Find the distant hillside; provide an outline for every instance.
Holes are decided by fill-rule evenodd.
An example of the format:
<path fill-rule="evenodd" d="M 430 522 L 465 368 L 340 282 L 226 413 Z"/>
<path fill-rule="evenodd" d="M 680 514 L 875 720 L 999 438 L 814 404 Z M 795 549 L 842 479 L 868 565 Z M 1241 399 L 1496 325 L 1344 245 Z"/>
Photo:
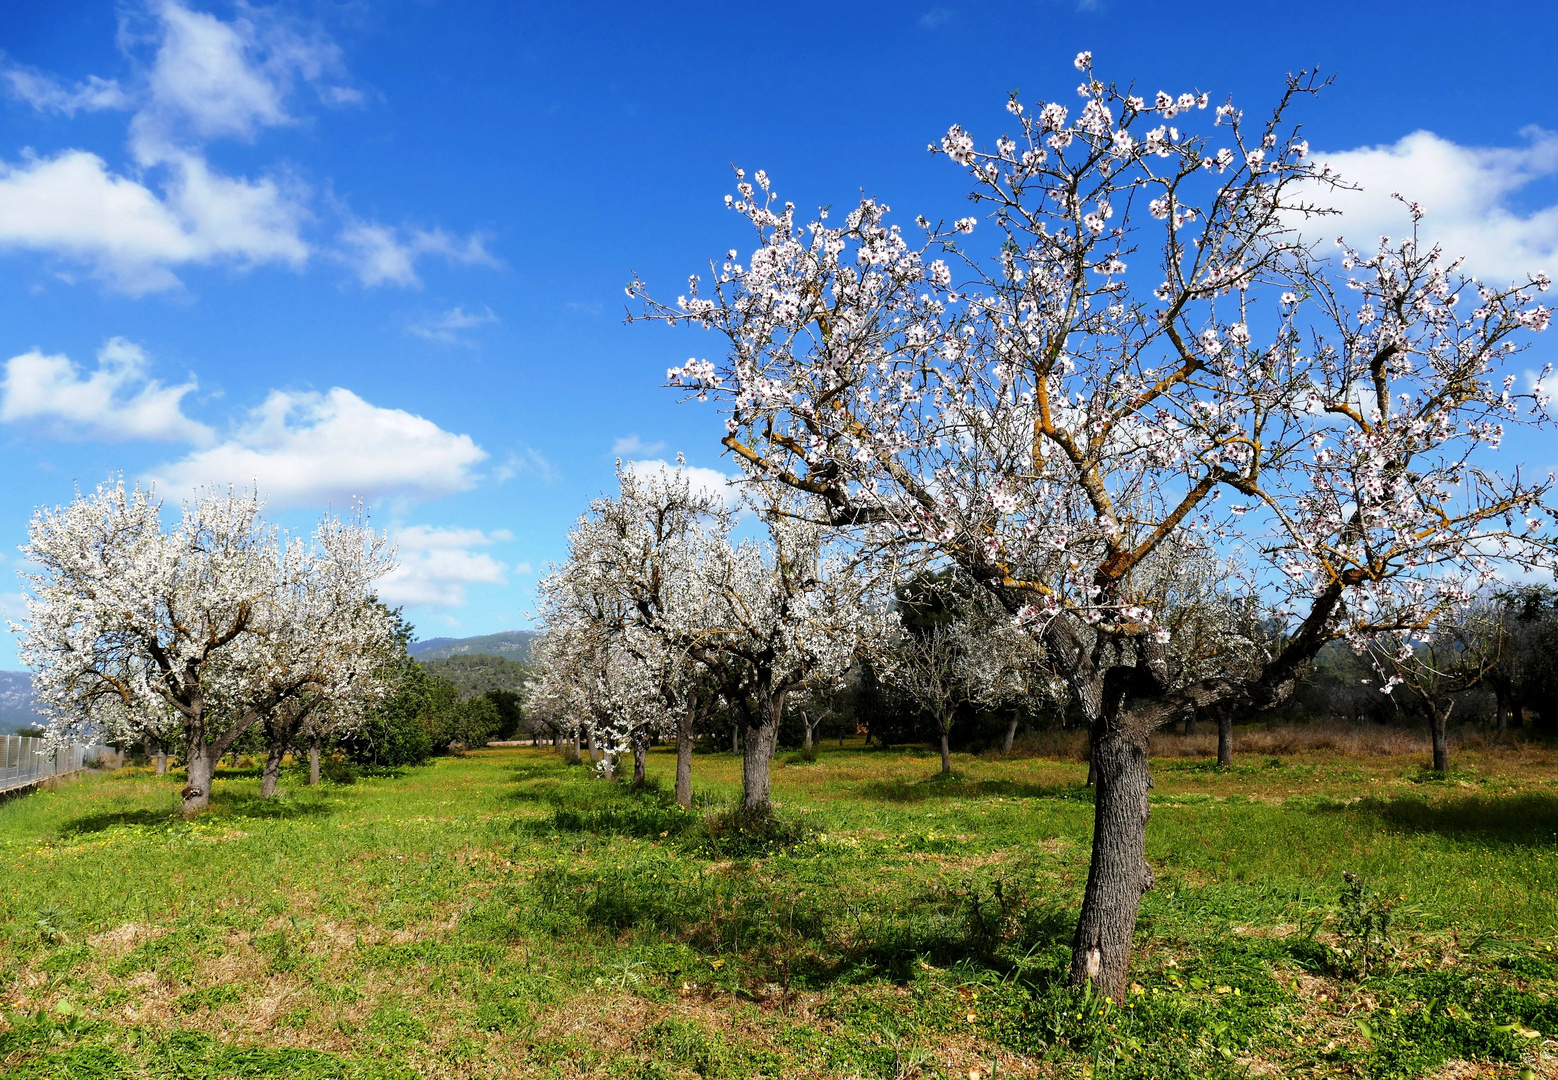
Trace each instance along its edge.
<path fill-rule="evenodd" d="M 533 677 L 533 672 L 524 663 L 501 657 L 482 654 L 461 654 L 438 659 L 419 658 L 418 662 L 429 672 L 452 683 L 464 698 L 479 695 L 491 690 L 509 690 L 526 697 L 526 685 Z"/>
<path fill-rule="evenodd" d="M 12 734 L 19 728 L 42 725 L 44 719 L 33 709 L 33 696 L 30 673 L 22 671 L 0 671 L 0 734 Z"/>
<path fill-rule="evenodd" d="M 420 661 L 440 659 L 458 655 L 475 654 L 495 656 L 527 663 L 530 653 L 530 644 L 538 635 L 536 631 L 510 630 L 488 635 L 465 638 L 453 638 L 441 637 L 412 643 L 409 648 L 411 655 Z"/>

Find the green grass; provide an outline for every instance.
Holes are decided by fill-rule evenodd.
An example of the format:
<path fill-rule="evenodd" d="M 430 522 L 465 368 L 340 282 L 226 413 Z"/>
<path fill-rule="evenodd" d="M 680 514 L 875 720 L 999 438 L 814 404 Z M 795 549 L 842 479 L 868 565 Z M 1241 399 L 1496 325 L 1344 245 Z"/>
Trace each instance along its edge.
<path fill-rule="evenodd" d="M 937 778 L 935 755 L 868 750 L 824 747 L 816 764 L 775 762 L 776 824 L 757 838 L 731 826 L 741 764 L 729 754 L 694 759 L 699 812 L 686 815 L 669 800 L 670 756 L 652 753 L 649 789 L 607 784 L 538 750 L 492 750 L 346 786 L 285 786 L 282 799 L 263 803 L 253 774 L 219 775 L 212 811 L 190 822 L 175 815 L 182 778 L 131 770 L 89 777 L 0 806 L 0 1074 L 9 1077 L 477 1077 L 1024 1076 L 1170 1077 L 1454 1075 L 1455 1062 L 1475 1062 L 1481 1076 L 1558 1075 L 1558 754 L 1539 750 L 1463 753 L 1447 782 L 1400 758 L 1252 758 L 1227 771 L 1180 759 L 1157 762 L 1148 852 L 1158 881 L 1143 903 L 1132 992 L 1124 1003 L 1077 997 L 1063 986 L 1076 907 L 1086 876 L 1092 805 L 1083 765 L 1043 759 L 957 759 L 954 778 Z M 1346 975 L 1336 903 L 1350 869 L 1392 914 L 1391 949 L 1365 978 Z"/>

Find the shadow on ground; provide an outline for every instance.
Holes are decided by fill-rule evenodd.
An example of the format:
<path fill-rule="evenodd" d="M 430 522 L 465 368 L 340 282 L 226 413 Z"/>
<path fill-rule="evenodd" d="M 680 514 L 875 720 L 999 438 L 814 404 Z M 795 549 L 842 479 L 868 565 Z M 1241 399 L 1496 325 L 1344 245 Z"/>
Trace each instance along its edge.
<path fill-rule="evenodd" d="M 857 790 L 864 796 L 897 803 L 913 803 L 934 799 L 971 798 L 997 796 L 1016 798 L 1044 798 L 1093 803 L 1093 788 L 1080 784 L 1039 784 L 1000 779 L 970 780 L 954 773 L 950 778 L 939 774 L 922 780 L 912 781 L 897 779 L 864 783 Z"/>
<path fill-rule="evenodd" d="M 1370 819 L 1385 827 L 1420 834 L 1432 834 L 1483 844 L 1551 848 L 1558 847 L 1558 794 L 1527 793 L 1501 797 L 1471 796 L 1434 800 L 1413 796 L 1390 799 L 1368 799 L 1348 805 L 1340 804 L 1318 807 L 1312 812 L 1353 815 Z"/>

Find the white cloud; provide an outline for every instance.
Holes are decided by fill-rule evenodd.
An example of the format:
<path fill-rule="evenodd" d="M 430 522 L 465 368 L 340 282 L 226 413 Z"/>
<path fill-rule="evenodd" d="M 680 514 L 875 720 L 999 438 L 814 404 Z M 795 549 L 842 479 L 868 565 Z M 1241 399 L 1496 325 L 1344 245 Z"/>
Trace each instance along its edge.
<path fill-rule="evenodd" d="M 87 112 L 127 108 L 131 102 L 116 81 L 93 76 L 69 90 L 47 75 L 20 68 L 12 68 L 3 72 L 3 77 L 15 95 L 41 112 L 51 112 L 73 117 L 78 110 Z"/>
<path fill-rule="evenodd" d="M 662 460 L 631 461 L 629 468 L 635 475 L 650 476 L 679 470 L 684 473 L 693 491 L 710 493 L 718 497 L 728 505 L 733 506 L 739 501 L 739 494 L 734 484 L 736 479 L 711 468 L 678 465 Z"/>
<path fill-rule="evenodd" d="M 478 530 L 414 525 L 392 531 L 392 539 L 397 547 L 397 568 L 380 581 L 379 595 L 386 603 L 422 606 L 459 606 L 466 601 L 466 587 L 470 585 L 505 585 L 507 581 L 504 564 L 486 552 L 471 550 L 513 539 L 506 530 L 487 533 Z"/>
<path fill-rule="evenodd" d="M 144 160 L 160 160 L 160 150 L 190 136 L 199 141 L 227 137 L 252 140 L 260 129 L 296 123 L 286 106 L 298 77 L 319 87 L 321 99 L 331 104 L 350 104 L 361 97 L 354 90 L 320 83 L 341 70 L 340 49 L 322 36 L 307 33 L 272 10 L 239 7 L 240 15 L 229 23 L 169 0 L 153 0 L 148 6 L 157 24 L 151 36 L 158 46 L 146 84 L 143 104 L 132 124 L 132 144 Z"/>
<path fill-rule="evenodd" d="M 546 458 L 533 448 L 527 448 L 523 454 L 510 452 L 503 463 L 493 470 L 494 480 L 501 484 L 520 475 L 533 475 L 544 484 L 551 484 L 560 479 L 560 473 Z"/>
<path fill-rule="evenodd" d="M 934 7 L 922 14 L 917 21 L 922 28 L 930 30 L 936 29 L 950 21 L 954 12 L 944 7 Z"/>
<path fill-rule="evenodd" d="M 344 248 L 340 255 L 353 269 L 362 284 L 369 287 L 390 284 L 410 287 L 422 284 L 414 266 L 418 258 L 428 255 L 438 256 L 456 264 L 496 266 L 498 261 L 485 250 L 483 236 L 474 233 L 461 241 L 442 230 L 405 230 L 405 239 L 401 238 L 401 230 L 378 223 L 354 221 L 342 232 L 340 238 Z"/>
<path fill-rule="evenodd" d="M 666 444 L 662 440 L 646 444 L 636 433 L 628 436 L 619 438 L 614 441 L 612 452 L 614 456 L 627 458 L 637 455 L 647 456 L 659 453 L 664 450 Z"/>
<path fill-rule="evenodd" d="M 457 306 L 436 317 L 408 326 L 406 331 L 429 340 L 453 344 L 465 344 L 468 340 L 459 335 L 461 331 L 500 321 L 490 308 L 484 308 L 482 312 L 468 312 Z"/>
<path fill-rule="evenodd" d="M 514 572 L 523 575 L 528 575 L 533 573 L 533 569 L 532 564 L 528 561 L 522 561 L 514 565 Z"/>
<path fill-rule="evenodd" d="M 181 491 L 206 485 L 254 485 L 276 505 L 311 505 L 360 498 L 371 501 L 384 496 L 431 498 L 470 488 L 475 482 L 471 469 L 488 455 L 468 436 L 445 431 L 429 420 L 401 410 L 374 406 L 343 387 L 327 393 L 272 391 L 263 404 L 251 412 L 248 422 L 227 440 L 160 468 L 152 477 L 160 486 Z"/>
<path fill-rule="evenodd" d="M 1315 159 L 1332 165 L 1346 181 L 1360 186 L 1362 190 L 1319 193 L 1316 198 L 1343 211 L 1343 219 L 1322 219 L 1307 226 L 1305 232 L 1329 236 L 1344 235 L 1361 250 L 1371 247 L 1381 235 L 1402 238 L 1411 232 L 1408 210 L 1391 197 L 1393 192 L 1422 204 L 1426 212 L 1420 226 L 1425 239 L 1440 244 L 1449 257 L 1464 257 L 1467 271 L 1501 284 L 1541 270 L 1558 271 L 1558 204 L 1524 211 L 1514 204 L 1515 197 L 1532 182 L 1558 174 L 1558 134 L 1530 127 L 1523 132 L 1528 145 L 1511 148 L 1465 147 L 1427 131 L 1411 133 L 1395 143 L 1340 152 L 1315 152 Z"/>
<path fill-rule="evenodd" d="M 169 162 L 170 178 L 164 198 L 136 180 L 113 174 L 102 159 L 86 151 L 70 150 L 51 158 L 26 158 L 15 166 L 0 161 L 0 248 L 19 248 L 64 256 L 87 264 L 95 275 L 121 291 L 137 296 L 178 286 L 170 266 L 228 260 L 244 265 L 279 262 L 300 266 L 310 253 L 300 233 L 303 210 L 275 181 L 225 178 L 211 172 L 202 158 L 187 154 Z"/>
<path fill-rule="evenodd" d="M 194 380 L 174 386 L 165 386 L 148 376 L 149 360 L 141 348 L 119 337 L 110 339 L 97 354 L 98 368 L 85 376 L 66 355 L 45 355 L 37 350 L 13 357 L 5 363 L 0 386 L 0 419 L 10 422 L 27 420 L 52 422 L 68 431 L 105 440 L 138 439 L 182 441 L 203 445 L 213 440 L 211 428 L 182 414 L 183 398 L 198 388 Z"/>
<path fill-rule="evenodd" d="M 253 140 L 261 131 L 301 122 L 288 106 L 300 84 L 311 86 L 327 106 L 360 104 L 364 95 L 337 79 L 343 68 L 336 44 L 272 9 L 240 4 L 229 22 L 173 0 L 147 0 L 144 11 L 124 17 L 120 46 L 146 75 L 127 86 L 95 76 L 70 88 L 42 73 L 14 66 L 0 73 L 12 93 L 45 112 L 67 115 L 98 109 L 131 109 L 127 143 L 139 172 L 116 172 L 97 154 L 75 148 L 44 159 L 25 152 L 19 164 L 0 163 L 0 249 L 22 249 L 82 262 L 111 287 L 136 296 L 178 287 L 177 267 L 222 262 L 244 267 L 280 263 L 300 270 L 313 252 L 302 231 L 311 217 L 303 185 L 269 177 L 223 176 L 206 159 L 204 146 L 214 139 Z M 416 260 L 433 256 L 461 265 L 497 265 L 480 234 L 460 237 L 438 229 L 399 228 L 356 221 L 343 209 L 342 254 L 366 285 L 417 285 Z"/>

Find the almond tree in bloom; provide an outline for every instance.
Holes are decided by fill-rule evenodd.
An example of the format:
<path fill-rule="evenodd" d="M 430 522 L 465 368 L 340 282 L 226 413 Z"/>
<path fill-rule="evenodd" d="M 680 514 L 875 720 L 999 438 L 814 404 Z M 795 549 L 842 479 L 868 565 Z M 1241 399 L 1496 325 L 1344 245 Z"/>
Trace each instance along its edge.
<path fill-rule="evenodd" d="M 893 567 L 864 547 L 842 543 L 820 517 L 823 507 L 813 499 L 787 494 L 781 485 L 764 485 L 748 489 L 746 503 L 766 528 L 766 537 L 714 548 L 700 563 L 694 585 L 718 602 L 716 617 L 698 638 L 687 641 L 688 650 L 712 672 L 743 728 L 743 813 L 765 814 L 770 811 L 770 765 L 787 697 L 827 690 L 839 682 L 861 651 L 878 651 L 897 621 L 886 605 Z"/>
<path fill-rule="evenodd" d="M 980 644 L 972 637 L 967 621 L 954 621 L 934 625 L 918 633 L 903 633 L 885 653 L 887 660 L 881 672 L 884 681 L 896 687 L 934 720 L 939 737 L 942 775 L 951 775 L 950 733 L 959 709 L 975 701 L 978 687 L 973 654 Z"/>
<path fill-rule="evenodd" d="M 677 468 L 640 473 L 618 462 L 619 496 L 595 501 L 571 538 L 572 564 L 623 601 L 623 636 L 632 648 L 657 670 L 662 706 L 672 714 L 677 748 L 675 799 L 685 809 L 691 809 L 691 762 L 694 731 L 719 700 L 706 667 L 692 652 L 718 648 L 714 637 L 719 625 L 720 598 L 701 586 L 701 568 L 728 550 L 733 518 L 720 493 L 693 486 L 680 459 Z"/>
<path fill-rule="evenodd" d="M 803 225 L 760 170 L 726 200 L 754 234 L 748 257 L 733 249 L 675 303 L 653 301 L 635 279 L 645 317 L 718 331 L 723 355 L 673 367 L 670 382 L 725 404 L 727 449 L 756 472 L 817 499 L 835 526 L 872 526 L 962 567 L 1039 639 L 1089 719 L 1098 786 L 1091 871 L 1074 940 L 1072 980 L 1121 999 L 1140 897 L 1153 880 L 1145 858 L 1149 732 L 1192 710 L 1265 707 L 1283 700 L 1326 641 L 1431 627 L 1508 567 L 1551 563 L 1554 545 L 1540 531 L 1551 479 L 1492 469 L 1490 456 L 1508 425 L 1548 423 L 1541 394 L 1519 395 L 1511 362 L 1525 334 L 1546 328 L 1545 276 L 1512 285 L 1479 282 L 1416 235 L 1420 206 L 1403 204 L 1403 236 L 1369 249 L 1309 243 L 1326 226 L 1325 195 L 1341 179 L 1312 163 L 1291 109 L 1318 87 L 1312 75 L 1293 76 L 1274 111 L 1256 120 L 1197 91 L 1144 97 L 1099 79 L 1085 53 L 1073 102 L 1007 103 L 1007 131 L 983 147 L 959 125 L 930 148 L 964 172 L 977 213 L 948 225 L 916 219 L 913 240 L 874 199 Z M 1262 605 L 1287 620 L 1277 649 L 1251 673 L 1216 673 L 1176 686 L 1166 664 L 1171 635 L 1138 583 L 1142 564 L 1168 542 L 1237 551 L 1252 561 Z M 981 218 L 996 234 L 986 243 L 972 238 Z"/>
<path fill-rule="evenodd" d="M 214 764 L 253 725 L 278 710 L 294 710 L 303 699 L 321 699 L 340 716 L 352 716 L 383 693 L 376 676 L 394 645 L 389 618 L 372 597 L 372 584 L 394 565 L 385 540 L 362 522 L 325 518 L 310 539 L 284 538 L 262 521 L 260 499 L 243 493 L 208 494 L 184 505 L 180 521 L 167 531 L 160 524 L 161 503 L 151 492 L 118 484 L 103 486 L 65 507 L 35 512 L 24 554 L 41 569 L 21 576 L 31 592 L 26 622 L 20 626 L 22 660 L 32 669 L 39 702 L 50 716 L 49 737 L 59 743 L 98 732 L 123 743 L 177 724 L 186 749 L 189 781 L 182 796 L 185 813 L 207 806 Z"/>
<path fill-rule="evenodd" d="M 1455 706 L 1454 695 L 1482 685 L 1501 658 L 1505 642 L 1497 611 L 1486 603 L 1471 606 L 1452 619 L 1444 619 L 1432 633 L 1404 631 L 1378 636 L 1370 642 L 1369 654 L 1385 694 L 1390 694 L 1405 711 L 1418 714 L 1427 724 L 1430 732 L 1433 770 L 1440 773 L 1449 771 L 1448 722 Z"/>

